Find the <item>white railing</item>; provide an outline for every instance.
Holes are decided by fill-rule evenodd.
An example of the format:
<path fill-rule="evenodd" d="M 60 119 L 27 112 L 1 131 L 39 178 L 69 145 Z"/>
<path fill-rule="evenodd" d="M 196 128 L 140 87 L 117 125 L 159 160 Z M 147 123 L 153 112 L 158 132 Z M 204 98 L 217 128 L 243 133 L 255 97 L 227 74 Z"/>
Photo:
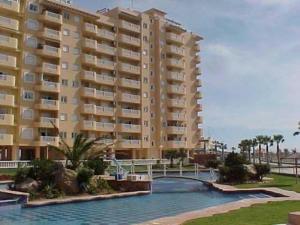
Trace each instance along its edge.
<path fill-rule="evenodd" d="M 51 36 L 57 37 L 60 36 L 60 32 L 56 30 L 48 28 L 45 28 L 46 35 L 47 34 Z"/>
<path fill-rule="evenodd" d="M 182 73 L 174 72 L 169 72 L 168 75 L 170 78 L 178 80 L 184 80 L 184 75 Z"/>
<path fill-rule="evenodd" d="M 124 93 L 122 94 L 124 98 L 136 100 L 137 100 L 141 97 L 139 95 L 135 95 L 126 93 Z"/>
<path fill-rule="evenodd" d="M 93 31 L 96 32 L 96 25 L 89 23 L 85 23 L 85 27 L 88 28 L 88 29 Z"/>
<path fill-rule="evenodd" d="M 11 24 L 12 23 L 12 19 L 6 17 L 0 16 L 0 21 L 6 23 L 7 24 Z"/>
<path fill-rule="evenodd" d="M 103 59 L 98 59 L 97 62 L 97 64 L 102 65 L 106 65 L 113 66 L 116 64 L 112 61 L 111 61 Z"/>
<path fill-rule="evenodd" d="M 0 4 L 1 3 L 11 6 L 12 6 L 12 0 L 0 0 Z"/>
<path fill-rule="evenodd" d="M 133 57 L 131 56 L 136 57 L 140 57 L 140 53 L 138 52 L 125 49 L 121 49 L 121 53 L 128 56 Z"/>
<path fill-rule="evenodd" d="M 54 46 L 44 45 L 43 48 L 44 49 L 47 51 L 54 52 L 54 53 L 58 53 L 59 52 L 59 48 L 53 47 Z"/>
<path fill-rule="evenodd" d="M 122 109 L 122 112 L 126 114 L 136 114 L 136 115 L 140 114 L 140 110 L 130 109 Z"/>
<path fill-rule="evenodd" d="M 185 92 L 185 88 L 178 85 L 169 85 L 169 87 L 171 91 L 180 92 Z"/>
<path fill-rule="evenodd" d="M 56 136 L 40 136 L 40 140 L 43 142 L 49 143 L 53 143 L 56 142 L 56 141 L 58 137 Z"/>
<path fill-rule="evenodd" d="M 141 126 L 140 125 L 130 124 L 122 124 L 120 125 L 126 129 L 134 129 L 135 130 L 140 129 Z"/>
<path fill-rule="evenodd" d="M 85 127 L 93 128 L 94 126 L 94 121 L 86 120 L 85 121 L 84 119 L 83 124 Z"/>
<path fill-rule="evenodd" d="M 9 56 L 4 54 L 1 54 L 0 52 L 0 60 L 5 61 L 9 61 Z"/>
<path fill-rule="evenodd" d="M 114 92 L 103 91 L 101 90 L 96 90 L 96 94 L 97 96 L 101 96 L 102 98 L 102 96 L 107 97 L 114 97 Z"/>
<path fill-rule="evenodd" d="M 57 118 L 43 117 L 41 117 L 40 120 L 42 123 L 54 123 L 54 124 L 59 120 Z"/>
<path fill-rule="evenodd" d="M 51 88 L 58 88 L 59 84 L 60 83 L 47 81 L 42 81 L 42 86 L 48 87 Z"/>
<path fill-rule="evenodd" d="M 112 107 L 100 106 L 96 106 L 96 110 L 97 114 L 99 112 L 113 112 L 114 110 L 114 108 Z"/>
<path fill-rule="evenodd" d="M 0 74 L 0 80 L 7 80 L 9 75 L 4 74 Z"/>
<path fill-rule="evenodd" d="M 123 34 L 121 34 L 121 38 L 122 38 L 127 42 L 131 42 L 129 43 L 135 42 L 136 43 L 140 43 L 140 39 L 127 35 Z"/>
<path fill-rule="evenodd" d="M 4 35 L 0 35 L 0 43 L 8 43 L 10 38 L 10 37 Z"/>
<path fill-rule="evenodd" d="M 185 127 L 173 126 L 168 126 L 169 129 L 175 130 L 180 132 L 184 132 L 186 128 Z"/>
<path fill-rule="evenodd" d="M 8 168 L 10 169 L 22 167 L 26 167 L 30 165 L 31 161 L 0 161 L 0 168 Z"/>
<path fill-rule="evenodd" d="M 115 33 L 102 29 L 101 29 L 99 30 L 98 31 L 98 35 L 101 35 L 106 37 L 113 38 L 115 37 Z"/>
<path fill-rule="evenodd" d="M 125 68 L 123 69 L 131 70 L 132 71 L 139 72 L 140 71 L 140 67 L 139 66 L 135 66 L 130 64 L 125 63 L 121 63 L 121 66 Z"/>
<path fill-rule="evenodd" d="M 84 71 L 84 77 L 91 80 L 94 80 L 95 76 L 96 73 L 92 71 Z"/>
<path fill-rule="evenodd" d="M 92 104 L 84 104 L 84 109 L 89 111 L 93 111 L 94 109 L 94 105 Z"/>
<path fill-rule="evenodd" d="M 53 12 L 47 11 L 46 10 L 45 15 L 58 19 L 62 18 L 61 17 L 61 15 Z"/>
<path fill-rule="evenodd" d="M 47 105 L 52 105 L 56 106 L 58 103 L 58 101 L 56 100 L 42 99 L 41 98 L 41 103 Z"/>
<path fill-rule="evenodd" d="M 136 80 L 129 79 L 125 78 L 121 78 L 122 82 L 124 82 L 124 84 L 135 85 L 139 86 L 140 85 L 140 81 Z"/>
<path fill-rule="evenodd" d="M 131 164 L 138 165 L 150 165 L 157 164 L 157 162 L 160 162 L 162 164 L 168 164 L 170 163 L 169 160 L 165 159 L 134 159 L 130 160 L 117 160 L 117 162 L 121 165 L 133 165 Z M 112 160 L 111 165 L 114 166 L 115 166 L 114 162 Z"/>
<path fill-rule="evenodd" d="M 114 128 L 115 126 L 115 124 L 113 123 L 100 122 L 96 122 L 96 129 L 99 128 Z"/>
<path fill-rule="evenodd" d="M 110 51 L 112 53 L 113 53 L 117 50 L 115 48 L 108 45 L 102 44 L 98 44 L 97 47 L 97 49 L 101 49 L 99 50 L 104 49 Z"/>
<path fill-rule="evenodd" d="M 58 65 L 49 63 L 44 63 L 43 66 L 44 64 L 45 68 L 53 70 L 57 70 L 58 69 Z"/>
<path fill-rule="evenodd" d="M 115 81 L 115 77 L 103 74 L 96 74 L 96 80 L 112 81 L 114 82 Z"/>
<path fill-rule="evenodd" d="M 183 113 L 169 113 L 172 117 L 177 118 L 185 117 L 185 114 Z"/>

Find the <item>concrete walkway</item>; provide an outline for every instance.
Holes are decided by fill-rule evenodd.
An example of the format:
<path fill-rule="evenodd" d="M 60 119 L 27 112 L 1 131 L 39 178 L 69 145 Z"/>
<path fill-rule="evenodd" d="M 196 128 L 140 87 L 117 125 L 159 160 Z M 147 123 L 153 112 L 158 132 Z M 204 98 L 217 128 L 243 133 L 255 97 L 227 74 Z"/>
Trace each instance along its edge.
<path fill-rule="evenodd" d="M 211 183 L 212 186 L 217 189 L 224 192 L 240 192 L 259 191 L 271 194 L 279 197 L 264 198 L 246 199 L 241 200 L 220 205 L 211 207 L 205 209 L 188 212 L 173 216 L 169 217 L 160 218 L 139 224 L 140 225 L 180 225 L 189 220 L 195 219 L 199 218 L 212 216 L 216 214 L 226 213 L 230 211 L 239 209 L 245 207 L 250 207 L 251 205 L 264 203 L 291 200 L 300 200 L 300 194 L 292 191 L 289 191 L 277 188 L 263 188 L 243 189 L 239 189 L 232 186 L 227 185 L 223 185 Z"/>

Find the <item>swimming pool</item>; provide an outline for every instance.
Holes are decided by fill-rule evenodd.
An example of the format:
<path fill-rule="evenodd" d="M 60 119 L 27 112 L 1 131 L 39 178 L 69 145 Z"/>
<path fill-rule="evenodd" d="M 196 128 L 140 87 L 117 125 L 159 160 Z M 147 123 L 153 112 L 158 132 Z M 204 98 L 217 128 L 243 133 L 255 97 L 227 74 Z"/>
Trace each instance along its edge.
<path fill-rule="evenodd" d="M 36 208 L 17 209 L 3 212 L 0 211 L 0 224 L 11 225 L 41 225 L 39 224 L 48 225 L 125 225 L 134 224 L 162 217 L 170 216 L 190 211 L 203 209 L 212 206 L 214 206 L 247 198 L 260 198 L 269 196 L 262 194 L 246 194 L 248 193 L 225 194 L 208 188 L 200 182 L 191 180 L 167 178 L 154 180 L 153 187 L 154 194 L 132 197 L 113 199 L 69 204 L 48 206 Z M 171 186 L 179 187 L 181 183 L 188 188 L 191 186 L 199 188 L 190 191 L 184 191 L 180 190 L 168 191 Z"/>

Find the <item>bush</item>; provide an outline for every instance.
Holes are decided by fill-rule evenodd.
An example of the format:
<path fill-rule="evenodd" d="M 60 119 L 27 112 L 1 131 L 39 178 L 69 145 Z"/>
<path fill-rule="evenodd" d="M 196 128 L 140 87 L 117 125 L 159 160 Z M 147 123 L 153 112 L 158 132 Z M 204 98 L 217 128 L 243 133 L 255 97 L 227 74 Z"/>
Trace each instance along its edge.
<path fill-rule="evenodd" d="M 42 193 L 44 194 L 45 198 L 50 199 L 52 199 L 60 197 L 63 195 L 61 191 L 60 193 L 60 190 L 54 187 L 56 186 L 53 185 L 47 185 L 43 188 Z"/>
<path fill-rule="evenodd" d="M 94 160 L 89 160 L 85 162 L 84 161 L 84 166 L 93 170 L 94 170 L 94 174 L 97 175 L 102 175 L 106 172 L 105 171 L 109 164 L 102 159 L 92 159 Z"/>
<path fill-rule="evenodd" d="M 33 160 L 31 163 L 31 167 L 29 168 L 28 177 L 29 177 L 38 181 L 41 181 L 41 188 L 43 188 L 47 185 L 53 185 L 54 183 L 56 168 L 56 164 L 54 161 L 50 160 Z"/>
<path fill-rule="evenodd" d="M 256 178 L 261 181 L 263 177 L 269 173 L 270 173 L 270 166 L 266 164 L 255 164 L 254 166 L 256 170 L 257 174 L 256 175 L 257 177 Z"/>
<path fill-rule="evenodd" d="M 214 169 L 218 168 L 221 163 L 221 161 L 220 160 L 212 159 L 207 161 L 206 160 L 205 167 L 208 168 L 214 168 Z"/>
<path fill-rule="evenodd" d="M 21 183 L 26 180 L 27 177 L 28 179 L 29 169 L 30 168 L 18 168 L 14 177 L 14 181 L 16 185 L 17 184 Z"/>
<path fill-rule="evenodd" d="M 232 167 L 230 166 L 241 165 L 246 164 L 247 162 L 244 156 L 240 154 L 232 152 L 233 153 L 229 153 L 225 160 L 225 166 Z"/>
<path fill-rule="evenodd" d="M 99 191 L 109 191 L 113 189 L 111 187 L 106 180 L 102 179 L 98 179 L 97 182 L 97 188 L 101 190 Z"/>
<path fill-rule="evenodd" d="M 80 168 L 77 174 L 77 181 L 80 186 L 82 186 L 82 185 L 86 187 L 90 182 L 91 179 L 94 174 L 94 171 L 92 169 L 83 167 L 84 168 Z"/>

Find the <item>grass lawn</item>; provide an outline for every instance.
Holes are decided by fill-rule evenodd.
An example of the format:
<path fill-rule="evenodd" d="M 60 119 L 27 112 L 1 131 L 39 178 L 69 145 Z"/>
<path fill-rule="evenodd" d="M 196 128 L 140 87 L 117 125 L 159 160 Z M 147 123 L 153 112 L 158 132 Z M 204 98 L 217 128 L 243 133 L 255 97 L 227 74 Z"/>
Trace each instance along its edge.
<path fill-rule="evenodd" d="M 15 174 L 17 170 L 18 169 L 0 169 L 0 175 L 15 175 Z"/>
<path fill-rule="evenodd" d="M 244 208 L 224 214 L 216 215 L 215 216 L 198 219 L 186 222 L 184 225 L 267 225 L 282 224 L 286 224 L 287 222 L 288 213 L 294 211 L 299 211 L 300 207 L 300 201 L 287 201 L 283 202 L 275 202 L 264 204 L 260 204 L 252 206 L 253 207 Z"/>
<path fill-rule="evenodd" d="M 267 187 L 277 187 L 282 189 L 289 190 L 297 192 L 300 192 L 300 178 L 297 185 L 296 182 L 295 177 L 282 175 L 272 174 L 267 176 L 273 178 L 273 181 L 272 181 L 268 183 L 264 183 L 242 184 L 236 185 L 236 187 L 241 188 L 248 188 Z"/>

